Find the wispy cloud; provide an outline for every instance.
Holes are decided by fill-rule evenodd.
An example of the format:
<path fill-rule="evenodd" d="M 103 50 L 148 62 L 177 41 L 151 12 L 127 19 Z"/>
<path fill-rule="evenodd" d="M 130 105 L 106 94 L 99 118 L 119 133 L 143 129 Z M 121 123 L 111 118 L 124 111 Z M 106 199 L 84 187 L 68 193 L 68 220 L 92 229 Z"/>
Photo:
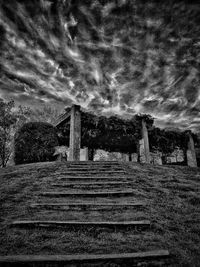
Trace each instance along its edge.
<path fill-rule="evenodd" d="M 200 5 L 190 5 L 183 2 L 169 5 L 165 3 L 158 4 L 153 1 L 143 4 L 139 1 L 91 1 L 91 4 L 87 4 L 83 1 L 76 1 L 76 5 L 69 1 L 19 1 L 15 0 L 9 1 L 2 0 L 0 7 L 0 97 L 7 99 L 12 98 L 25 105 L 39 105 L 47 103 L 63 106 L 73 103 L 79 104 L 87 109 L 107 113 L 116 113 L 122 115 L 138 113 L 148 113 L 155 117 L 156 123 L 161 126 L 174 126 L 184 129 L 199 129 L 200 101 L 200 77 L 199 73 L 200 55 L 200 41 L 199 37 L 200 25 L 196 19 L 200 10 Z"/>

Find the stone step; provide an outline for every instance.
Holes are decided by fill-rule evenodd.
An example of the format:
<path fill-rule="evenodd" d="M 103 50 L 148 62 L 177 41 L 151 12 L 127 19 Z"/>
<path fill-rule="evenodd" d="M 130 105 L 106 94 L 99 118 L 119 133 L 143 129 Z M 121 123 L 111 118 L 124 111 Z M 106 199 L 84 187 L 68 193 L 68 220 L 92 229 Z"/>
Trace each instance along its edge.
<path fill-rule="evenodd" d="M 131 267 L 133 263 L 146 262 L 165 260 L 170 258 L 170 254 L 168 250 L 156 250 L 152 251 L 138 252 L 130 253 L 108 254 L 86 254 L 64 255 L 12 255 L 0 256 L 0 266 L 7 266 L 19 266 L 23 265 L 24 266 L 49 266 L 49 264 L 52 266 L 57 266 L 69 264 L 75 266 L 80 266 L 80 264 L 89 264 L 93 263 L 109 261 L 110 262 L 123 263 L 127 262 Z"/>
<path fill-rule="evenodd" d="M 90 164 L 88 165 L 92 164 L 96 164 L 100 165 L 98 164 L 103 165 L 103 164 L 110 165 L 122 165 L 122 162 L 118 161 L 91 161 L 87 160 L 89 161 L 68 161 L 67 163 L 71 165 L 82 164 Z"/>
<path fill-rule="evenodd" d="M 71 165 L 72 164 L 68 165 L 65 165 L 66 168 L 99 168 L 114 169 L 124 169 L 124 167 L 120 165 L 113 165 L 97 164 L 77 164 Z"/>
<path fill-rule="evenodd" d="M 134 191 L 132 190 L 128 190 L 124 191 L 109 191 L 95 192 L 91 191 L 75 192 L 41 192 L 40 194 L 41 196 L 56 197 L 65 197 L 69 196 L 74 197 L 82 196 L 89 197 L 109 196 L 120 196 L 137 194 L 137 195 L 141 193 L 136 190 Z M 141 195 L 143 195 L 142 192 Z"/>
<path fill-rule="evenodd" d="M 112 175 L 121 174 L 125 174 L 126 172 L 122 170 L 118 171 L 110 171 L 104 170 L 106 171 L 92 170 L 87 170 L 83 171 L 74 169 L 72 170 L 67 170 L 64 172 L 58 172 L 53 174 L 58 175 L 72 175 L 77 174 L 75 175 L 80 174 L 86 175 L 95 174 L 107 174 Z"/>
<path fill-rule="evenodd" d="M 112 208 L 110 209 L 117 208 L 133 208 L 144 207 L 147 205 L 143 202 L 127 203 L 98 203 L 92 202 L 78 203 L 73 202 L 69 203 L 34 203 L 30 205 L 31 208 L 35 208 L 40 207 L 38 208 L 44 207 L 49 208 L 53 207 L 57 208 L 64 207 L 65 209 L 82 208 L 89 208 L 91 209 L 92 207 L 96 209 L 103 209 Z"/>
<path fill-rule="evenodd" d="M 81 167 L 79 168 L 90 168 L 88 167 L 95 168 L 125 168 L 122 165 L 118 164 L 66 164 L 65 167 L 77 168 Z"/>
<path fill-rule="evenodd" d="M 113 165 L 97 164 L 89 164 L 91 165 L 87 164 L 83 165 L 85 164 L 77 164 L 73 165 L 69 164 L 71 165 L 66 165 L 67 168 L 109 168 L 107 169 L 111 168 L 115 169 L 115 168 L 119 169 L 123 169 L 123 166 L 119 165 Z"/>
<path fill-rule="evenodd" d="M 92 165 L 99 166 L 123 166 L 123 164 L 118 162 L 113 162 L 115 163 L 104 161 L 105 162 L 90 161 L 86 161 L 72 162 L 69 161 L 65 163 L 70 166 L 78 166 L 76 165 L 83 166 L 94 166 Z"/>
<path fill-rule="evenodd" d="M 120 180 L 120 181 L 124 180 L 127 181 L 128 179 L 133 180 L 133 178 L 132 177 L 122 176 L 124 177 L 112 176 L 67 176 L 61 177 L 55 176 L 55 177 L 56 178 L 58 179 L 56 180 L 69 180 L 67 179 L 72 180 L 107 180 L 111 179 L 113 182 L 114 178 L 116 180 Z M 51 176 L 53 179 L 54 177 L 54 176 Z"/>
<path fill-rule="evenodd" d="M 125 185 L 129 185 L 133 183 L 130 181 L 118 182 L 114 181 L 113 183 L 113 181 L 107 182 L 97 182 L 91 181 L 93 182 L 87 182 L 71 183 L 53 183 L 50 185 L 57 187 L 74 187 L 78 186 L 76 187 L 83 186 L 107 186 L 105 185 L 109 186 L 118 185 L 122 186 Z"/>
<path fill-rule="evenodd" d="M 109 162 L 105 162 L 89 161 L 85 161 L 73 162 L 69 162 L 68 160 L 67 165 L 74 166 L 78 166 L 76 165 L 83 166 L 94 166 L 92 165 L 99 166 L 123 166 L 123 164 L 114 162 L 115 163 Z"/>
<path fill-rule="evenodd" d="M 150 227 L 151 224 L 149 220 L 131 221 L 100 221 L 102 222 L 96 221 L 57 221 L 39 220 L 18 220 L 20 221 L 15 221 L 10 224 L 10 226 L 17 227 L 42 227 L 46 228 L 59 227 L 74 227 L 79 226 L 77 227 L 85 226 L 104 227 L 134 227 L 145 228 Z"/>
<path fill-rule="evenodd" d="M 68 167 L 67 166 L 66 171 L 89 171 L 87 170 L 91 171 L 95 171 L 108 172 L 106 171 L 112 172 L 110 171 L 114 172 L 123 171 L 124 173 L 124 169 L 122 168 L 104 167 L 95 167 L 91 166 L 85 167 L 86 166 L 82 167 L 76 167 L 72 166 L 74 167 Z"/>

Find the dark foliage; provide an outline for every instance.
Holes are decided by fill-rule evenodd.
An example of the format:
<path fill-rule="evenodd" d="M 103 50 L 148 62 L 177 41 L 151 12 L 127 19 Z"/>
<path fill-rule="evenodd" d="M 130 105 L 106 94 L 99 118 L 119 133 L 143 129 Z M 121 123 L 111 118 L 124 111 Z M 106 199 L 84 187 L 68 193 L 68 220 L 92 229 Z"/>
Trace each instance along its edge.
<path fill-rule="evenodd" d="M 23 125 L 15 135 L 15 140 L 14 144 L 15 148 L 15 156 L 14 158 L 15 164 L 20 164 L 38 162 L 51 161 L 55 158 L 53 156 L 54 151 L 54 147 L 58 145 L 58 140 L 56 131 L 54 127 L 50 124 L 42 122 L 30 122 Z"/>
<path fill-rule="evenodd" d="M 198 147 L 198 142 L 197 135 L 193 133 L 189 130 L 183 131 L 181 132 L 180 130 L 176 129 L 173 130 L 161 129 L 153 126 L 149 132 L 150 150 L 153 151 L 158 151 L 162 152 L 162 157 L 163 161 L 166 165 L 166 156 L 169 156 L 174 150 L 178 148 L 182 150 L 183 150 L 184 156 L 184 163 L 185 165 L 187 160 L 186 157 L 186 152 L 188 148 L 189 135 L 191 135 L 194 141 L 194 145 Z"/>
<path fill-rule="evenodd" d="M 145 119 L 148 128 L 151 128 L 153 123 L 153 118 L 148 115 L 135 115 L 131 120 L 126 120 L 116 116 L 112 116 L 108 118 L 103 116 L 99 117 L 91 113 L 82 112 L 81 117 L 81 147 L 87 147 L 93 149 L 103 149 L 107 151 L 111 152 L 133 153 L 137 151 L 138 140 L 141 139 L 141 123 L 142 119 Z M 60 128 L 59 141 L 61 145 L 69 145 L 69 124 L 66 124 Z"/>

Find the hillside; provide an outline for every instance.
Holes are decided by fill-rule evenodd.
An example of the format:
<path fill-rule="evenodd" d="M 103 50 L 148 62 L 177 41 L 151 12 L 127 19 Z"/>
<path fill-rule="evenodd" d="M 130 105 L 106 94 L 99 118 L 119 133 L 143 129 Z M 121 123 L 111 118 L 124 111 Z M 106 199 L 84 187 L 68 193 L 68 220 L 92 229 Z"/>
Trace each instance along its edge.
<path fill-rule="evenodd" d="M 0 255 L 56 255 L 126 253 L 161 250 L 169 250 L 172 260 L 163 266 L 200 266 L 200 257 L 199 253 L 200 243 L 200 168 L 194 168 L 171 166 L 154 166 L 146 164 L 114 162 L 58 163 L 50 162 L 9 167 L 0 170 L 0 202 L 1 206 L 0 213 Z M 131 225 L 110 227 L 110 225 L 88 226 L 74 224 L 78 221 L 87 222 L 126 222 L 141 221 L 145 224 L 138 228 Z M 161 266 L 155 262 L 150 265 L 144 262 L 139 265 L 129 265 L 117 264 L 111 263 L 96 265 L 79 265 L 83 266 Z M 66 227 L 50 225 L 46 221 L 69 221 L 75 223 Z M 40 224 L 31 222 L 40 220 L 44 222 Z M 150 227 L 144 225 L 150 222 Z M 26 226 L 23 221 L 29 222 Z"/>

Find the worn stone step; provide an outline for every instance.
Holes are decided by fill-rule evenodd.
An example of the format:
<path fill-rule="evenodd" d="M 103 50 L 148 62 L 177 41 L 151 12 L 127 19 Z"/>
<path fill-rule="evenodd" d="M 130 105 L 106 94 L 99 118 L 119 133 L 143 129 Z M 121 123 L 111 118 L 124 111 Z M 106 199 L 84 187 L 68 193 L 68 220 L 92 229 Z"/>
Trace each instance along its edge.
<path fill-rule="evenodd" d="M 80 203 L 76 203 L 70 202 L 72 203 L 34 203 L 30 205 L 31 208 L 44 207 L 49 208 L 53 207 L 58 208 L 63 207 L 66 209 L 81 208 L 85 209 L 86 208 L 104 209 L 111 208 L 111 209 L 116 208 L 135 208 L 144 207 L 147 205 L 143 202 L 127 203 L 100 203 L 90 202 Z"/>
<path fill-rule="evenodd" d="M 58 180 L 91 180 L 89 181 L 94 180 L 109 180 L 109 179 L 113 181 L 114 180 L 122 180 L 120 181 L 124 180 L 126 181 L 127 180 L 133 180 L 133 178 L 131 177 L 125 176 L 121 177 L 123 176 L 60 176 L 62 177 L 55 176 L 51 176 L 53 179 L 54 177 Z"/>
<path fill-rule="evenodd" d="M 155 260 L 165 260 L 170 258 L 170 254 L 168 250 L 156 250 L 152 251 L 138 252 L 130 253 L 108 254 L 86 254 L 64 255 L 12 255 L 0 256 L 0 262 L 1 266 L 16 266 L 16 264 L 20 265 L 37 266 L 41 266 L 41 265 L 45 266 L 49 266 L 49 264 L 55 264 L 58 266 L 65 264 L 65 266 L 69 264 L 75 266 L 81 266 L 78 264 L 90 264 L 93 262 L 104 262 L 106 261 L 120 263 L 124 263 L 126 262 L 130 264 L 132 263 L 147 262 Z"/>
<path fill-rule="evenodd" d="M 113 181 L 107 182 L 97 182 L 91 181 L 93 182 L 87 182 L 71 183 L 54 183 L 50 184 L 53 186 L 60 187 L 68 187 L 85 186 L 104 186 L 108 185 L 106 186 L 112 185 L 110 186 L 117 185 L 121 185 L 121 186 L 125 185 L 129 185 L 133 182 L 129 181 L 119 182 L 114 181 L 113 183 Z"/>
<path fill-rule="evenodd" d="M 120 170 L 122 171 L 106 171 L 108 170 L 104 171 L 94 170 L 90 170 L 80 171 L 75 169 L 73 170 L 67 170 L 64 172 L 58 172 L 53 174 L 58 175 L 72 175 L 77 174 L 75 175 L 80 174 L 86 175 L 90 174 L 88 175 L 93 174 L 106 174 L 113 175 L 120 174 L 124 174 L 127 172 Z"/>
<path fill-rule="evenodd" d="M 89 160 L 85 161 L 68 161 L 67 163 L 70 165 L 96 165 L 94 164 L 101 165 L 122 165 L 122 163 L 118 161 L 110 161 L 108 160 L 104 161 L 100 161 L 96 160 L 94 161 Z"/>
<path fill-rule="evenodd" d="M 81 162 L 67 162 L 67 165 L 72 166 L 104 166 L 119 167 L 123 167 L 123 165 L 119 163 L 103 162 L 104 163 L 98 162 L 93 162 L 95 161 L 91 162 L 93 161 L 88 162 L 84 161 L 79 161 Z"/>
<path fill-rule="evenodd" d="M 102 168 L 92 167 L 88 166 L 90 167 L 76 167 L 78 168 L 72 167 L 67 167 L 66 170 L 67 172 L 70 171 L 89 172 L 87 171 L 98 172 L 96 171 L 101 172 L 125 172 L 124 169 L 120 168 Z"/>
<path fill-rule="evenodd" d="M 111 165 L 112 164 L 68 164 L 66 165 L 65 166 L 65 167 L 70 168 L 118 168 L 123 169 L 124 167 L 124 166 L 117 164 L 119 165 L 115 164 Z"/>
<path fill-rule="evenodd" d="M 82 166 L 78 165 L 76 166 L 68 166 L 65 168 L 70 169 L 82 169 L 86 170 L 90 169 L 94 170 L 96 169 L 100 170 L 98 169 L 102 170 L 100 169 L 105 170 L 123 170 L 125 169 L 120 166 L 104 166 L 98 165 L 100 166 L 94 165 L 84 165 Z"/>
<path fill-rule="evenodd" d="M 87 168 L 85 169 L 92 168 L 96 168 L 111 169 L 123 169 L 125 168 L 121 165 L 117 165 L 103 164 L 71 164 L 69 165 L 65 165 L 65 168 Z"/>
<path fill-rule="evenodd" d="M 87 164 L 86 165 L 80 164 L 76 164 L 74 165 L 66 165 L 65 168 L 83 168 L 87 169 L 90 168 L 105 169 L 124 169 L 124 167 L 120 165 L 109 165 L 101 164 L 103 165 L 97 164 L 89 164 L 91 165 Z"/>
<path fill-rule="evenodd" d="M 74 192 L 41 192 L 40 194 L 41 196 L 56 197 L 65 197 L 69 196 L 74 197 L 83 196 L 88 197 L 93 196 L 91 197 L 108 196 L 114 196 L 127 195 L 140 194 L 140 192 L 131 190 L 128 190 L 124 191 L 108 191 L 96 192 L 92 191 Z M 142 196 L 142 193 L 141 194 Z"/>
<path fill-rule="evenodd" d="M 10 224 L 10 226 L 21 227 L 42 227 L 46 228 L 59 227 L 74 227 L 79 226 L 77 227 L 85 226 L 104 227 L 134 227 L 145 228 L 150 227 L 151 224 L 149 220 L 131 221 L 100 221 L 102 222 L 96 221 L 57 221 L 39 220 L 18 220 L 20 221 L 15 221 Z"/>

